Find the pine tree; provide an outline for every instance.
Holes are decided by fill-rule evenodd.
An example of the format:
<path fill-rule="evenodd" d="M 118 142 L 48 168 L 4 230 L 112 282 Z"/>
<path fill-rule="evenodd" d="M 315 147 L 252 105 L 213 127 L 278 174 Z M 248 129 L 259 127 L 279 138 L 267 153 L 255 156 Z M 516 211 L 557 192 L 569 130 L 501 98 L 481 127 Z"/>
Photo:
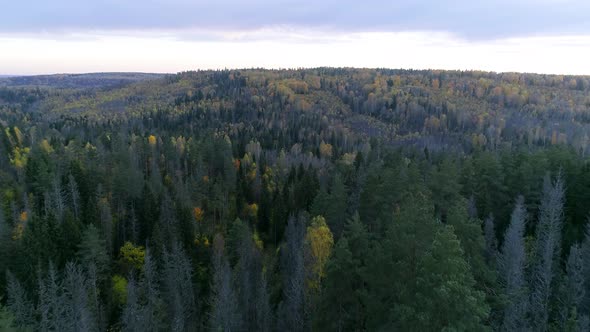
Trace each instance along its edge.
<path fill-rule="evenodd" d="M 0 298 L 0 331 L 11 332 L 16 332 L 18 331 L 16 327 L 15 328 L 14 316 L 5 306 L 1 304 L 2 302 L 2 298 Z"/>
<path fill-rule="evenodd" d="M 366 262 L 369 258 L 369 235 L 364 224 L 360 220 L 357 212 L 346 224 L 342 236 L 336 245 L 326 269 L 327 274 L 319 301 L 318 312 L 322 313 L 314 318 L 314 326 L 321 330 L 352 330 L 356 331 L 365 330 L 367 315 L 366 303 L 367 293 L 366 278 L 371 278 L 366 272 Z"/>
<path fill-rule="evenodd" d="M 281 248 L 281 266 L 283 294 L 282 301 L 279 305 L 278 314 L 279 330 L 298 331 L 304 331 L 308 325 L 306 309 L 305 284 L 305 278 L 306 274 L 305 269 L 303 251 L 305 228 L 305 222 L 303 218 L 297 218 L 290 215 L 285 234 L 286 243 Z"/>
<path fill-rule="evenodd" d="M 20 328 L 27 328 L 33 326 L 34 321 L 33 316 L 34 307 L 32 302 L 29 299 L 28 295 L 23 287 L 15 277 L 7 270 L 7 279 L 8 283 L 6 292 L 7 294 L 7 306 L 13 316 L 14 322 L 14 326 Z"/>
<path fill-rule="evenodd" d="M 356 282 L 356 275 L 351 275 L 356 269 L 350 249 L 346 237 L 341 237 L 334 250 L 333 256 L 327 266 L 327 275 L 325 285 L 321 295 L 319 309 L 320 314 L 316 315 L 315 324 L 318 330 L 327 331 L 347 331 L 354 330 L 355 326 L 355 318 L 352 309 L 358 306 L 355 290 Z"/>
<path fill-rule="evenodd" d="M 498 253 L 498 245 L 495 230 L 495 223 L 494 218 L 491 213 L 484 221 L 484 236 L 486 245 L 485 254 L 485 258 L 488 266 L 492 267 L 496 267 L 496 261 Z"/>
<path fill-rule="evenodd" d="M 435 222 L 433 204 L 425 194 L 419 192 L 407 196 L 389 223 L 385 237 L 373 242 L 367 256 L 367 268 L 365 273 L 368 291 L 367 300 L 367 330 L 403 330 L 412 329 L 413 322 L 416 318 L 415 305 L 416 283 L 419 276 L 417 263 L 430 248 L 437 229 L 440 225 Z M 383 303 L 391 303 L 385 307 Z M 353 243 L 351 238 L 349 243 Z"/>
<path fill-rule="evenodd" d="M 454 235 L 452 226 L 445 226 L 438 231 L 435 237 L 431 248 L 418 262 L 417 294 L 414 303 L 416 315 L 413 329 L 421 331 L 484 331 L 489 329 L 484 324 L 490 311 L 489 307 L 485 302 L 485 294 L 475 289 L 475 281 L 468 265 L 463 257 L 463 253 L 458 238 Z"/>
<path fill-rule="evenodd" d="M 340 175 L 336 174 L 334 178 L 329 197 L 328 205 L 325 214 L 315 214 L 318 215 L 323 215 L 326 219 L 328 225 L 335 238 L 338 239 L 343 231 L 346 219 L 346 211 L 348 198 L 345 185 Z"/>
<path fill-rule="evenodd" d="M 479 285 L 485 285 L 485 287 L 492 287 L 495 282 L 494 272 L 486 262 L 486 254 L 490 251 L 489 255 L 494 255 L 495 252 L 493 239 L 485 238 L 482 232 L 481 221 L 478 219 L 469 219 L 467 211 L 467 202 L 461 199 L 450 207 L 447 217 L 447 223 L 453 226 L 456 236 L 458 237 L 466 259 Z M 493 232 L 493 225 L 490 230 Z M 490 237 L 490 234 L 484 234 Z"/>
<path fill-rule="evenodd" d="M 99 282 L 102 282 L 107 279 L 108 272 L 110 271 L 110 257 L 108 256 L 106 243 L 99 230 L 94 225 L 89 224 L 82 234 L 82 239 L 78 248 L 77 256 L 80 260 L 87 268 L 92 264 L 96 270 L 97 277 Z"/>
<path fill-rule="evenodd" d="M 78 220 L 80 217 L 80 208 L 81 210 L 80 201 L 80 194 L 78 188 L 78 186 L 73 175 L 71 173 L 68 177 L 69 200 L 72 206 L 72 209 L 74 213 L 74 217 Z"/>

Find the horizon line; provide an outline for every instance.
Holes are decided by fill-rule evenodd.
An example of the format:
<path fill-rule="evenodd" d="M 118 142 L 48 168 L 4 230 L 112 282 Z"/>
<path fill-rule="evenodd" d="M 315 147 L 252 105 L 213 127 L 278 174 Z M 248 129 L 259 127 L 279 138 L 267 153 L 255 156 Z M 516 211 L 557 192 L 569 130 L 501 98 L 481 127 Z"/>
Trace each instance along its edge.
<path fill-rule="evenodd" d="M 452 72 L 478 73 L 493 74 L 513 74 L 534 75 L 557 76 L 567 76 L 590 77 L 590 74 L 579 74 L 557 73 L 538 72 L 516 71 L 494 71 L 479 69 L 448 69 L 426 68 L 381 67 L 366 67 L 344 66 L 312 66 L 308 67 L 234 67 L 212 68 L 202 68 L 188 69 L 176 72 L 140 71 L 102 71 L 58 72 L 44 73 L 22 74 L 6 74 L 0 73 L 0 78 L 36 77 L 43 76 L 78 75 L 117 74 L 127 74 L 164 75 L 175 75 L 188 72 L 227 71 L 295 71 L 321 69 L 339 69 L 362 70 L 388 70 L 411 71 L 429 71 Z"/>

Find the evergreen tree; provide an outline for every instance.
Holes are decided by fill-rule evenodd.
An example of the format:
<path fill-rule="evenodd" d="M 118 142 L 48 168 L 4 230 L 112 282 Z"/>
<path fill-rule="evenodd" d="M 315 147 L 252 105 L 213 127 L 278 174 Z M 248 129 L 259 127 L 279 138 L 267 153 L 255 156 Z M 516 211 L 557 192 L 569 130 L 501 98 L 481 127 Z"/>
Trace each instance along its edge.
<path fill-rule="evenodd" d="M 107 252 L 106 243 L 100 232 L 93 224 L 89 224 L 82 234 L 82 238 L 78 250 L 77 255 L 80 260 L 87 268 L 92 265 L 96 270 L 96 272 L 99 282 L 103 282 L 107 279 L 107 275 L 110 270 L 110 258 Z"/>
<path fill-rule="evenodd" d="M 6 291 L 7 295 L 7 307 L 11 312 L 14 320 L 13 325 L 16 327 L 25 329 L 33 326 L 34 322 L 34 308 L 33 304 L 29 299 L 28 295 L 23 287 L 15 277 L 11 273 L 7 271 L 7 287 Z"/>
<path fill-rule="evenodd" d="M 348 331 L 355 330 L 355 319 L 354 314 L 351 310 L 359 305 L 358 300 L 355 295 L 357 284 L 356 276 L 350 276 L 357 268 L 354 264 L 353 258 L 346 237 L 341 237 L 334 250 L 334 254 L 327 266 L 327 274 L 326 283 L 322 292 L 318 309 L 321 314 L 317 315 L 315 324 L 318 330 L 327 331 Z M 342 276 L 348 276 L 343 278 Z"/>
<path fill-rule="evenodd" d="M 463 257 L 463 253 L 458 238 L 454 235 L 452 226 L 445 226 L 438 231 L 433 241 L 432 246 L 418 262 L 418 274 L 416 298 L 414 302 L 416 316 L 414 322 L 414 329 L 422 331 L 484 331 L 489 329 L 484 324 L 490 311 L 489 307 L 485 302 L 485 294 L 475 289 L 475 281 L 468 265 Z"/>
<path fill-rule="evenodd" d="M 430 248 L 438 226 L 434 219 L 434 211 L 432 203 L 426 195 L 419 192 L 405 198 L 398 212 L 394 214 L 384 239 L 375 242 L 368 254 L 366 277 L 368 290 L 367 301 L 367 329 L 372 330 L 412 329 L 413 322 L 416 318 L 415 305 L 416 283 L 419 276 L 417 263 Z M 384 302 L 392 305 L 384 306 Z"/>
<path fill-rule="evenodd" d="M 271 305 L 270 300 L 270 295 L 268 289 L 268 284 L 266 278 L 263 274 L 259 279 L 256 288 L 255 319 L 255 323 L 252 330 L 263 332 L 269 332 L 273 330 L 274 316 Z"/>
<path fill-rule="evenodd" d="M 16 332 L 18 331 L 14 324 L 14 316 L 5 306 L 1 304 L 2 298 L 0 298 L 0 331 L 11 332 Z"/>
<path fill-rule="evenodd" d="M 467 211 L 467 203 L 464 199 L 460 199 L 448 209 L 447 224 L 452 225 L 455 233 L 459 240 L 467 262 L 470 266 L 471 270 L 476 277 L 477 283 L 485 288 L 493 287 L 495 280 L 494 271 L 486 263 L 485 257 L 488 250 L 488 243 L 486 240 L 490 242 L 489 247 L 493 256 L 493 239 L 486 239 L 482 231 L 481 221 L 478 219 L 469 219 Z"/>
<path fill-rule="evenodd" d="M 299 331 L 305 331 L 308 325 L 306 308 L 307 300 L 305 296 L 305 278 L 306 274 L 305 269 L 303 251 L 305 228 L 305 220 L 301 217 L 290 216 L 285 233 L 286 242 L 281 249 L 281 264 L 283 295 L 278 311 L 278 322 L 280 330 Z"/>
<path fill-rule="evenodd" d="M 343 230 L 346 219 L 346 211 L 348 198 L 345 185 L 340 175 L 336 174 L 334 177 L 327 206 L 325 213 L 314 214 L 324 216 L 331 231 L 334 235 L 336 239 L 339 238 Z"/>
<path fill-rule="evenodd" d="M 490 214 L 484 221 L 484 235 L 486 246 L 485 253 L 485 257 L 487 264 L 491 267 L 496 267 L 496 261 L 498 254 L 498 242 L 496 236 L 495 223 L 493 215 Z M 470 218 L 473 220 L 476 218 Z"/>

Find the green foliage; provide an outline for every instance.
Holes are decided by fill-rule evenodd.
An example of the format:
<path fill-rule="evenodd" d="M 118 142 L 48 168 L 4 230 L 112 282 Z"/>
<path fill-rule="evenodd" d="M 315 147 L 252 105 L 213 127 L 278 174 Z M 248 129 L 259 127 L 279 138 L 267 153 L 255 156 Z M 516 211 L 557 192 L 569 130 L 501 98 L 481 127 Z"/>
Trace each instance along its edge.
<path fill-rule="evenodd" d="M 418 274 L 416 298 L 414 302 L 416 316 L 414 328 L 421 331 L 483 331 L 488 329 L 483 325 L 490 311 L 489 307 L 485 302 L 485 297 L 484 293 L 475 289 L 475 281 L 468 264 L 463 257 L 463 252 L 461 248 L 459 239 L 454 235 L 452 226 L 445 226 L 440 228 L 435 237 L 430 248 L 418 263 Z"/>
<path fill-rule="evenodd" d="M 485 263 L 485 241 L 482 229 L 482 222 L 477 219 L 469 219 L 467 211 L 467 201 L 464 199 L 457 199 L 450 207 L 447 217 L 447 224 L 453 226 L 454 232 L 460 242 L 466 261 L 469 265 L 472 272 L 476 279 L 478 289 L 489 292 L 490 296 L 496 293 L 495 287 L 496 281 L 495 271 Z"/>
<path fill-rule="evenodd" d="M 96 269 L 99 279 L 105 279 L 110 269 L 111 260 L 107 253 L 106 243 L 99 231 L 94 225 L 90 224 L 83 232 L 82 239 L 78 249 L 77 255 L 82 263 L 87 266 L 93 265 Z"/>
<path fill-rule="evenodd" d="M 368 296 L 365 278 L 369 277 L 365 273 L 369 251 L 369 239 L 365 226 L 361 223 L 357 213 L 345 226 L 344 234 L 337 243 L 326 269 L 327 273 L 320 299 L 319 310 L 322 314 L 316 316 L 315 326 L 320 330 L 333 331 L 356 331 L 365 329 L 367 316 L 366 304 Z"/>
<path fill-rule="evenodd" d="M 115 275 L 111 277 L 112 287 L 112 293 L 114 304 L 118 306 L 124 306 L 127 301 L 127 286 L 128 284 L 127 279 L 119 275 Z"/>
<path fill-rule="evenodd" d="M 145 252 L 145 248 L 141 246 L 135 246 L 130 242 L 126 242 L 120 249 L 119 256 L 119 264 L 122 271 L 126 274 L 133 270 L 137 271 L 141 271 L 144 264 Z"/>
<path fill-rule="evenodd" d="M 535 234 L 543 217 L 543 176 L 561 171 L 564 186 L 562 230 L 553 248 L 563 248 L 551 262 L 565 262 L 571 247 L 584 240 L 590 203 L 588 77 L 503 73 L 334 68 L 294 70 L 230 70 L 185 72 L 174 75 L 108 74 L 10 79 L 0 91 L 0 294 L 5 294 L 15 320 L 43 331 L 48 324 L 78 324 L 78 331 L 94 325 L 99 330 L 204 330 L 212 325 L 251 330 L 300 329 L 372 331 L 386 330 L 455 331 L 500 329 L 508 312 L 518 318 L 520 326 L 530 325 L 525 307 L 535 287 L 530 276 L 540 236 Z M 589 265 L 586 253 L 569 264 L 553 264 L 547 303 L 547 326 L 583 329 L 590 314 Z M 529 216 L 511 236 L 512 251 L 522 254 L 513 270 L 520 271 L 518 286 L 507 287 L 507 267 L 496 264 L 495 248 L 504 248 L 514 198 L 523 195 L 522 209 Z M 501 294 L 509 287 L 520 296 L 516 307 Z M 0 311 L 1 330 L 11 324 L 10 312 Z M 494 215 L 484 234 L 481 220 Z M 10 284 L 3 279 L 8 268 L 14 275 Z M 227 247 L 212 240 L 227 238 Z"/>
<path fill-rule="evenodd" d="M 1 304 L 0 305 L 0 331 L 13 332 L 19 331 L 15 328 L 14 323 L 14 315 L 5 307 Z M 0 297 L 0 301 L 2 300 Z"/>

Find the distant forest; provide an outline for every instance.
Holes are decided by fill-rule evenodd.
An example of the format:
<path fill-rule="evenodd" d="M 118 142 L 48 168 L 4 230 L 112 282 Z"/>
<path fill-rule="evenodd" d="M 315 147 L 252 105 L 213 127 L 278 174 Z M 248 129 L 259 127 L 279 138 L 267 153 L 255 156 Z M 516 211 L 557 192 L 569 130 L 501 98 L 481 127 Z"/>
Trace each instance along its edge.
<path fill-rule="evenodd" d="M 0 331 L 590 331 L 590 77 L 508 73 L 335 68 L 298 70 L 230 70 L 185 72 L 172 75 L 113 73 L 0 78 Z"/>

